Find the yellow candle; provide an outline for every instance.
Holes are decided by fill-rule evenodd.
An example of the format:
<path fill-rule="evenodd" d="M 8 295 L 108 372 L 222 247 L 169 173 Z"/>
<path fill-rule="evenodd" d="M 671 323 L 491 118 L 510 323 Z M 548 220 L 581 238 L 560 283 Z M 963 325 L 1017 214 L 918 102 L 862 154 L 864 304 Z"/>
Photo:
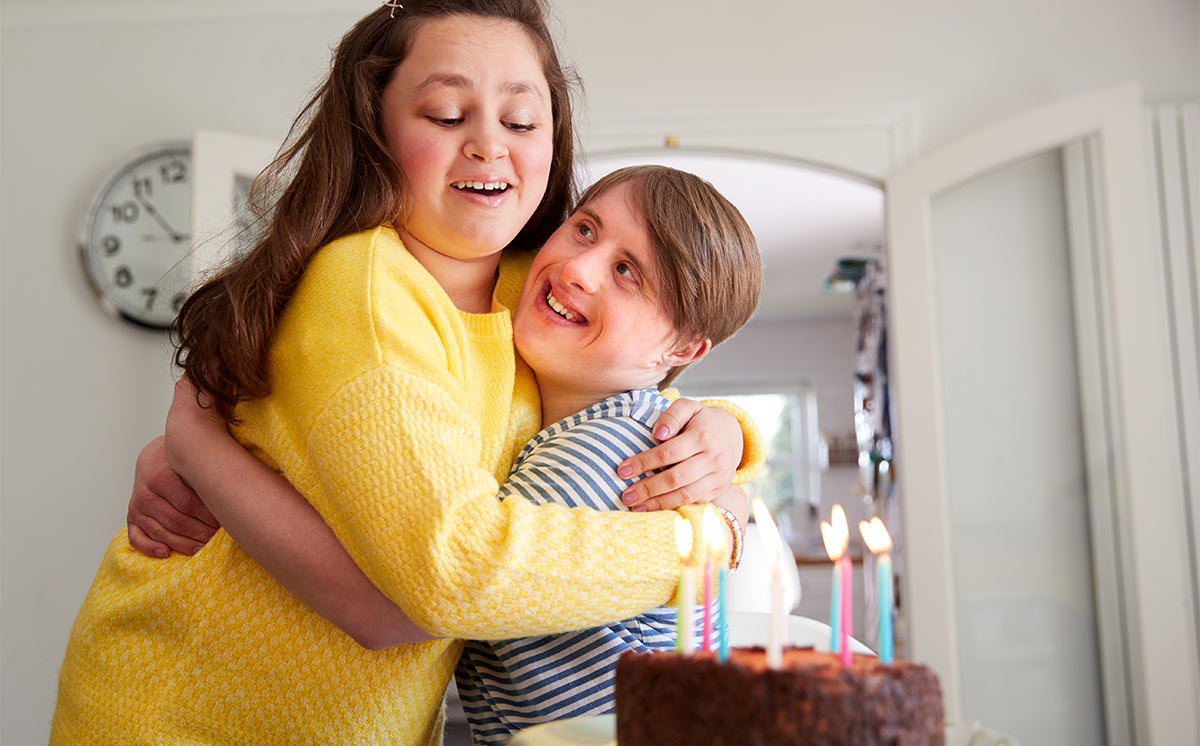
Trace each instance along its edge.
<path fill-rule="evenodd" d="M 688 656 L 695 650 L 695 638 L 694 623 L 695 575 L 689 561 L 693 542 L 693 532 L 689 521 L 677 515 L 675 526 L 677 548 L 680 558 L 680 574 L 677 592 L 677 621 L 676 630 L 677 636 L 676 649 L 681 655 Z"/>

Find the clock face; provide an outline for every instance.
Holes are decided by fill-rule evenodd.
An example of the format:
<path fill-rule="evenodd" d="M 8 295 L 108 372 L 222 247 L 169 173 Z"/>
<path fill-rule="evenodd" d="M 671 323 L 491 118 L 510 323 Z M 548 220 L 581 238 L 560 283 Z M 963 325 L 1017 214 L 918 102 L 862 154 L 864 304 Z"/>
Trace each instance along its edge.
<path fill-rule="evenodd" d="M 132 323 L 153 328 L 169 328 L 191 288 L 192 274 L 188 254 L 190 250 L 192 184 L 190 147 L 184 144 L 157 147 L 129 160 L 103 187 L 94 201 L 86 220 L 81 248 L 87 273 L 104 307 Z"/>

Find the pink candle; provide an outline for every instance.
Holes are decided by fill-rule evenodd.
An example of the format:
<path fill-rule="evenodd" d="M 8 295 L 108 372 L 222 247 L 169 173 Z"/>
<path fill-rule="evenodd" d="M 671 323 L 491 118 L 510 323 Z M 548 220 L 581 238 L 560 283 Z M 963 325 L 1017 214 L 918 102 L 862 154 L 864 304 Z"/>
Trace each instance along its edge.
<path fill-rule="evenodd" d="M 842 602 L 840 631 L 841 637 L 839 650 L 842 665 L 847 668 L 851 662 L 850 639 L 852 603 L 852 564 L 848 553 L 842 557 L 842 591 L 841 598 Z"/>
<path fill-rule="evenodd" d="M 703 580 L 702 650 L 709 651 L 713 650 L 713 609 L 714 553 L 728 551 L 725 547 L 723 522 L 711 504 L 705 507 L 701 522 L 701 544 L 704 561 Z"/>
<path fill-rule="evenodd" d="M 710 554 L 705 561 L 703 584 L 702 651 L 712 651 L 712 612 L 713 590 L 713 561 Z"/>

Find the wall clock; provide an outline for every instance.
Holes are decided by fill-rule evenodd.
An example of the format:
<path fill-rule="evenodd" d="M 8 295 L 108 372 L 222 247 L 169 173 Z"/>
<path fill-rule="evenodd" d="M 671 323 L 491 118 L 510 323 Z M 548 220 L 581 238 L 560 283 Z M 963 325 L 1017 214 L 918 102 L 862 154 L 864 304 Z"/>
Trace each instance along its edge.
<path fill-rule="evenodd" d="M 96 194 L 86 215 L 80 243 L 81 257 L 89 280 L 104 310 L 133 324 L 150 329 L 169 329 L 189 292 L 193 275 L 189 254 L 191 246 L 192 179 L 191 146 L 187 143 L 167 143 L 149 147 L 126 158 Z"/>

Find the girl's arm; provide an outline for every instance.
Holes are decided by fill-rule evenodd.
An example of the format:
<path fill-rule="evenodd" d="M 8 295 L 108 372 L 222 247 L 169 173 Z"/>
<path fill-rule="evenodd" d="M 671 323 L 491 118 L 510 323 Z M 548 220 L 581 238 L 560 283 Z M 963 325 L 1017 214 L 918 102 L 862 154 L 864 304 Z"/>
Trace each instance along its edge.
<path fill-rule="evenodd" d="M 732 403 L 717 399 L 698 401 L 679 398 L 661 415 L 654 425 L 654 435 L 662 444 L 626 460 L 617 468 L 620 476 L 627 478 L 675 464 L 671 468 L 638 481 L 623 494 L 623 502 L 634 511 L 673 509 L 682 505 L 713 501 L 729 484 L 743 484 L 754 477 L 764 462 L 765 449 L 761 434 L 747 413 Z"/>
<path fill-rule="evenodd" d="M 373 585 L 353 561 L 316 510 L 289 483 L 239 445 L 209 409 L 200 409 L 194 388 L 183 378 L 177 384 L 166 427 L 166 455 L 170 465 L 199 495 L 238 544 L 294 595 L 366 648 L 380 650 L 400 644 L 435 639 L 421 629 Z"/>

